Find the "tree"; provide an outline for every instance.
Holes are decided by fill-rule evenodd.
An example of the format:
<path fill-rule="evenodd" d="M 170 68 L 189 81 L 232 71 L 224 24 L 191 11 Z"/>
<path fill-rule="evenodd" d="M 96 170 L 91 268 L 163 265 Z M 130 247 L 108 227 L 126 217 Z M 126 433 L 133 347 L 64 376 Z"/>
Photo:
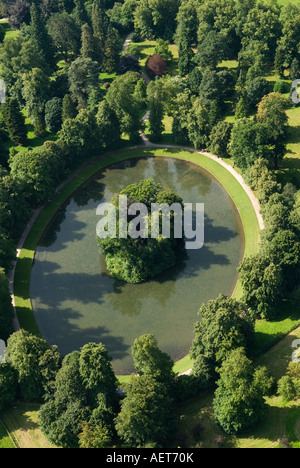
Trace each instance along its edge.
<path fill-rule="evenodd" d="M 15 2 L 7 3 L 8 20 L 10 27 L 14 30 L 19 30 L 23 24 L 29 25 L 31 16 L 30 15 L 30 5 L 27 1 L 23 0 L 16 0 Z"/>
<path fill-rule="evenodd" d="M 17 382 L 16 375 L 13 369 L 9 364 L 5 363 L 0 363 L 0 409 L 1 411 L 10 406 L 14 403 L 17 396 Z"/>
<path fill-rule="evenodd" d="M 164 382 L 167 384 L 171 384 L 175 376 L 173 372 L 173 362 L 168 354 L 161 351 L 158 346 L 158 343 L 153 334 L 146 334 L 135 340 L 132 349 L 132 355 L 135 367 L 140 375 L 150 375 L 160 382 Z"/>
<path fill-rule="evenodd" d="M 283 400 L 287 401 L 291 401 L 295 399 L 297 395 L 297 391 L 296 390 L 295 385 L 291 377 L 287 375 L 284 375 L 278 382 L 278 394 L 281 396 Z"/>
<path fill-rule="evenodd" d="M 220 294 L 217 299 L 208 301 L 208 303 L 201 306 L 198 315 L 202 318 L 194 326 L 194 331 L 195 335 L 190 352 L 190 356 L 195 359 L 202 355 L 210 359 L 214 362 L 222 363 L 231 351 L 240 347 L 248 348 L 252 343 L 254 335 L 254 320 L 244 303 L 232 299 Z"/>
<path fill-rule="evenodd" d="M 6 357 L 7 362 L 12 366 L 16 373 L 18 383 L 22 397 L 27 401 L 37 400 L 41 401 L 44 394 L 44 381 L 39 364 L 41 358 L 49 347 L 44 339 L 35 336 L 24 330 L 19 331 L 14 333 L 9 337 L 7 342 Z"/>
<path fill-rule="evenodd" d="M 243 43 L 243 47 L 247 47 L 253 40 L 261 45 L 261 48 L 265 48 L 266 52 L 266 60 L 273 63 L 277 44 L 277 42 L 280 38 L 282 29 L 282 25 L 280 19 L 280 9 L 277 4 L 269 5 L 266 9 L 263 4 L 257 4 L 250 9 L 245 20 L 242 31 L 243 37 L 242 41 Z"/>
<path fill-rule="evenodd" d="M 291 64 L 290 71 L 290 78 L 293 80 L 295 80 L 299 78 L 299 74 L 300 68 L 299 59 L 295 58 L 294 58 Z"/>
<path fill-rule="evenodd" d="M 15 243 L 23 231 L 28 220 L 31 212 L 30 208 L 24 197 L 24 188 L 20 182 L 13 179 L 8 171 L 3 168 L 0 168 L 0 230 L 3 236 L 7 237 L 13 243 Z M 15 255 L 15 248 L 13 248 L 13 258 Z M 2 251 L 2 261 L 4 259 Z M 11 250 L 8 248 L 7 253 Z"/>
<path fill-rule="evenodd" d="M 279 169 L 279 163 L 283 158 L 286 152 L 285 142 L 286 142 L 288 135 L 288 117 L 286 111 L 287 105 L 287 101 L 280 93 L 271 93 L 265 96 L 258 105 L 258 108 L 256 117 L 257 121 L 263 123 L 265 128 L 268 140 L 268 145 L 272 147 L 272 151 L 274 164 L 274 169 Z"/>
<path fill-rule="evenodd" d="M 270 155 L 266 142 L 266 133 L 263 125 L 250 119 L 243 118 L 236 121 L 233 127 L 230 145 L 230 151 L 235 164 L 243 170 L 244 170 L 251 166 L 259 159 L 269 159 Z"/>
<path fill-rule="evenodd" d="M 247 89 L 247 98 L 250 106 L 254 109 L 256 105 L 260 102 L 265 95 L 269 94 L 269 85 L 265 78 L 261 77 L 256 77 L 258 78 L 255 78 L 248 84 Z"/>
<path fill-rule="evenodd" d="M 13 331 L 13 323 L 14 313 L 11 298 L 7 276 L 4 269 L 0 267 L 0 333 L 1 339 L 6 341 L 10 335 Z"/>
<path fill-rule="evenodd" d="M 114 111 L 107 102 L 108 101 L 104 100 L 98 105 L 97 115 L 96 116 L 99 135 L 99 139 L 102 144 L 104 148 L 117 148 L 121 140 L 121 136 L 120 123 L 118 117 Z"/>
<path fill-rule="evenodd" d="M 80 28 L 85 24 L 87 23 L 88 19 L 88 15 L 86 10 L 84 1 L 82 0 L 74 0 L 75 7 L 73 11 L 73 16 L 75 20 L 75 22 Z"/>
<path fill-rule="evenodd" d="M 134 72 L 128 72 L 123 75 L 117 77 L 113 82 L 107 92 L 106 99 L 109 105 L 115 112 L 119 120 L 121 128 L 121 132 L 128 134 L 131 141 L 136 143 L 140 138 L 139 131 L 141 127 L 140 113 L 144 106 L 144 104 L 136 92 L 139 82 L 143 82 L 143 81 L 139 74 Z"/>
<path fill-rule="evenodd" d="M 94 408 L 98 406 L 98 396 L 100 393 L 106 397 L 106 401 L 109 402 L 109 406 L 116 409 L 117 408 L 118 398 L 116 391 L 118 383 L 111 365 L 111 358 L 108 353 L 105 346 L 101 343 L 90 343 L 83 346 L 81 349 L 79 360 L 79 371 L 85 390 L 87 399 L 91 407 Z"/>
<path fill-rule="evenodd" d="M 217 383 L 218 387 L 216 391 L 213 404 L 215 417 L 220 425 L 227 434 L 237 434 L 244 430 L 252 427 L 261 422 L 265 416 L 266 412 L 266 405 L 264 399 L 264 395 L 266 391 L 266 382 L 264 378 L 261 382 L 261 375 L 258 375 L 251 362 L 246 356 L 243 348 L 239 348 L 231 352 L 223 363 L 220 369 L 220 378 Z M 267 384 L 267 390 L 269 390 L 270 380 Z"/>
<path fill-rule="evenodd" d="M 49 78 L 43 70 L 35 68 L 23 76 L 23 88 L 22 93 L 26 104 L 26 108 L 27 112 L 30 117 L 34 117 L 38 115 L 44 116 L 45 103 L 47 102 L 49 94 L 49 87 L 50 83 Z"/>
<path fill-rule="evenodd" d="M 263 253 L 275 264 L 277 268 L 282 268 L 284 280 L 284 285 L 287 290 L 292 290 L 298 280 L 299 274 L 300 250 L 300 244 L 296 233 L 295 233 L 290 229 L 280 229 L 269 242 L 265 242 L 262 247 Z"/>
<path fill-rule="evenodd" d="M 99 66 L 101 66 L 103 59 L 103 52 L 99 45 L 99 39 L 94 36 L 91 28 L 88 23 L 87 23 L 82 26 L 81 31 L 81 48 L 80 52 L 82 57 L 87 59 L 91 59 L 99 63 Z"/>
<path fill-rule="evenodd" d="M 283 282 L 282 269 L 279 267 L 266 256 L 260 253 L 252 257 L 246 257 L 242 262 L 239 268 L 240 277 L 243 290 L 243 300 L 255 315 L 262 318 L 269 319 L 273 318 L 275 316 L 278 309 L 278 305 L 283 297 Z"/>
<path fill-rule="evenodd" d="M 68 13 L 64 12 L 62 13 L 56 13 L 51 16 L 47 23 L 48 32 L 54 43 L 59 54 L 63 55 L 66 62 L 75 57 L 79 54 L 81 42 L 81 32 L 80 28 L 76 23 L 74 19 Z"/>
<path fill-rule="evenodd" d="M 103 231 L 98 236 L 98 242 L 101 253 L 105 255 L 107 267 L 111 274 L 117 278 L 130 283 L 142 283 L 175 265 L 177 258 L 177 253 L 180 249 L 180 241 L 175 236 L 174 230 L 176 214 L 172 211 L 168 220 L 170 223 L 170 232 L 164 236 L 161 233 L 162 211 L 157 212 L 158 227 L 156 235 L 150 237 L 151 227 L 155 227 L 154 217 L 144 213 L 140 213 L 140 221 L 134 227 L 129 219 L 124 227 L 126 230 L 126 236 L 121 237 L 119 228 L 123 220 L 119 215 L 120 211 L 119 196 L 114 196 L 112 203 L 116 209 L 116 237 L 107 237 Z M 131 184 L 121 191 L 119 195 L 126 195 L 130 205 L 133 202 L 142 203 L 147 207 L 147 211 L 151 209 L 151 203 L 166 203 L 171 206 L 174 202 L 181 207 L 183 202 L 178 195 L 170 190 L 165 189 L 151 179 L 141 180 L 138 184 Z M 132 226 L 135 232 L 131 232 Z"/>
<path fill-rule="evenodd" d="M 225 158 L 229 157 L 228 149 L 233 125 L 230 122 L 221 121 L 215 126 L 214 126 L 210 134 L 209 150 L 214 154 L 220 157 Z"/>
<path fill-rule="evenodd" d="M 196 55 L 196 59 L 200 67 L 204 69 L 207 67 L 210 67 L 214 69 L 217 67 L 218 63 L 228 58 L 228 54 L 227 45 L 224 36 L 220 33 L 211 29 L 208 33 L 203 40 L 198 46 L 197 54 Z"/>
<path fill-rule="evenodd" d="M 169 41 L 166 41 L 162 39 L 157 39 L 155 49 L 155 54 L 157 54 L 159 55 L 168 62 L 172 60 L 173 56 L 172 57 L 172 53 L 169 49 Z"/>
<path fill-rule="evenodd" d="M 34 150 L 30 150 L 18 153 L 11 159 L 10 164 L 12 179 L 17 181 L 23 184 L 25 199 L 29 201 L 32 207 L 47 199 L 53 192 L 57 184 L 60 182 L 63 175 L 64 165 L 63 155 L 58 146 L 53 142 L 47 142 L 41 147 L 39 147 Z"/>
<path fill-rule="evenodd" d="M 31 21 L 30 26 L 30 34 L 32 39 L 37 45 L 38 49 L 42 54 L 48 64 L 52 67 L 55 65 L 54 54 L 53 46 L 51 38 L 48 33 L 46 27 L 44 20 L 41 15 L 40 10 L 36 3 L 34 1 L 30 8 Z"/>
<path fill-rule="evenodd" d="M 172 40 L 176 29 L 176 17 L 179 7 L 179 0 L 140 0 L 138 3 L 134 16 L 134 23 L 135 29 L 141 37 L 152 39 L 158 38 L 162 38 L 165 40 Z M 167 17 L 168 21 L 165 21 Z"/>
<path fill-rule="evenodd" d="M 96 87 L 99 83 L 99 66 L 97 62 L 95 62 L 88 58 L 79 57 L 72 63 L 68 71 L 68 75 L 70 84 L 70 91 L 72 99 L 78 104 L 78 109 L 82 109 L 86 107 L 89 94 L 92 88 Z"/>
<path fill-rule="evenodd" d="M 99 39 L 99 46 L 101 50 L 104 50 L 106 39 L 109 23 L 109 19 L 102 5 L 100 0 L 94 0 L 92 6 L 92 14 L 91 18 L 94 36 Z"/>
<path fill-rule="evenodd" d="M 26 145 L 27 141 L 27 129 L 25 123 L 25 119 L 22 113 L 19 105 L 17 99 L 11 98 L 6 100 L 5 104 L 1 105 L 2 114 L 4 121 L 5 128 L 8 133 L 10 138 L 14 144 L 19 145 Z"/>
<path fill-rule="evenodd" d="M 163 120 L 164 115 L 163 94 L 163 90 L 160 82 L 156 80 L 156 81 L 150 83 L 147 88 L 149 113 L 149 121 L 150 139 L 155 142 L 159 141 L 161 137 L 162 133 L 164 129 Z"/>
<path fill-rule="evenodd" d="M 190 73 L 189 74 L 187 79 L 189 88 L 193 94 L 198 95 L 199 89 L 202 79 L 202 74 L 201 70 L 197 67 L 194 67 Z"/>
<path fill-rule="evenodd" d="M 63 99 L 62 104 L 62 122 L 64 122 L 68 119 L 72 119 L 76 117 L 77 114 L 76 107 L 69 94 L 66 94 Z"/>
<path fill-rule="evenodd" d="M 98 425 L 92 423 L 86 422 L 83 424 L 82 431 L 79 435 L 79 447 L 84 449 L 107 448 L 112 447 L 113 442 L 112 441 L 111 433 L 109 428 L 102 424 Z"/>
<path fill-rule="evenodd" d="M 63 123 L 62 128 L 59 134 L 60 141 L 62 145 L 67 167 L 72 168 L 76 167 L 80 161 L 87 157 L 90 157 L 92 152 L 99 148 L 99 135 L 96 118 L 94 111 L 87 109 L 81 109 L 75 119 L 68 119 Z"/>
<path fill-rule="evenodd" d="M 129 71 L 137 72 L 138 73 L 140 72 L 140 68 L 139 61 L 134 55 L 128 54 L 130 55 L 125 55 L 121 57 L 118 68 L 118 73 L 120 74 L 124 74 Z"/>
<path fill-rule="evenodd" d="M 103 53 L 104 53 L 102 65 L 102 71 L 109 73 L 115 72 L 120 59 L 119 52 L 119 43 L 120 39 L 117 30 L 109 25 L 107 32 Z"/>
<path fill-rule="evenodd" d="M 61 129 L 62 123 L 62 99 L 58 98 L 53 98 L 46 103 L 45 108 L 45 122 L 50 132 L 56 133 Z"/>
<path fill-rule="evenodd" d="M 121 410 L 116 419 L 115 427 L 119 436 L 128 446 L 143 447 L 148 443 L 165 443 L 171 436 L 171 430 L 173 430 L 173 420 L 172 416 L 173 410 L 172 399 L 169 394 L 168 388 L 162 383 L 157 381 L 153 376 L 149 375 L 136 376 L 132 375 L 129 381 L 126 385 L 126 395 L 121 404 Z"/>
<path fill-rule="evenodd" d="M 62 364 L 56 376 L 52 398 L 41 407 L 40 416 L 40 422 L 42 429 L 49 439 L 60 447 L 76 448 L 81 444 L 94 446 L 99 444 L 99 437 L 103 444 L 112 436 L 111 425 L 118 407 L 117 382 L 111 367 L 110 359 L 104 346 L 100 343 L 89 343 L 82 348 L 69 354 L 63 359 Z M 106 431 L 101 438 L 99 432 L 101 427 Z M 107 414 L 110 420 L 110 424 L 107 424 Z"/>
<path fill-rule="evenodd" d="M 300 59 L 300 55 L 296 45 L 299 43 L 300 33 L 300 29 L 299 24 L 300 14 L 299 9 L 296 5 L 290 9 L 290 14 L 288 14 L 286 19 L 283 23 L 282 33 L 277 45 L 276 55 L 277 57 L 277 63 L 280 64 L 280 68 L 281 72 L 285 69 L 290 68 L 292 64 L 294 59 Z"/>
<path fill-rule="evenodd" d="M 147 64 L 147 73 L 150 77 L 154 77 L 158 76 L 160 77 L 166 74 L 167 72 L 167 68 L 168 66 L 166 60 L 159 56 L 159 55 L 155 54 L 148 59 Z"/>

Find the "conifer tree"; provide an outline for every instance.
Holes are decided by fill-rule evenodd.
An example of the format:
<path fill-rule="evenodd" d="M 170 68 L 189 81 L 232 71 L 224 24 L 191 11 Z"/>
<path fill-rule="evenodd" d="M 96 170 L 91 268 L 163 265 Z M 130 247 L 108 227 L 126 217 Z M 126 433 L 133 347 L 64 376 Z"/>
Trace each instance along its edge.
<path fill-rule="evenodd" d="M 88 19 L 88 17 L 83 0 L 74 0 L 75 6 L 73 13 L 74 18 L 77 25 L 80 27 L 86 23 L 87 23 Z"/>
<path fill-rule="evenodd" d="M 105 11 L 102 6 L 101 1 L 95 0 L 92 6 L 92 24 L 94 36 L 98 38 L 100 46 L 103 49 L 105 45 L 107 34 L 109 23 L 109 19 Z"/>
<path fill-rule="evenodd" d="M 25 123 L 25 119 L 21 112 L 17 99 L 9 98 L 3 106 L 2 113 L 5 127 L 8 133 L 10 138 L 14 144 L 21 145 L 25 145 L 27 141 L 27 131 Z"/>
<path fill-rule="evenodd" d="M 107 37 L 105 42 L 103 62 L 102 65 L 102 70 L 109 73 L 115 72 L 120 59 L 119 52 L 119 36 L 117 31 L 114 27 L 109 26 L 107 33 Z"/>
<path fill-rule="evenodd" d="M 31 22 L 30 26 L 31 36 L 33 40 L 37 45 L 39 50 L 43 55 L 47 62 L 53 67 L 55 63 L 54 58 L 54 50 L 52 42 L 50 37 L 46 29 L 45 22 L 41 16 L 40 11 L 36 3 L 32 3 L 30 10 L 31 18 Z"/>
<path fill-rule="evenodd" d="M 94 55 L 94 40 L 92 31 L 88 23 L 86 23 L 82 26 L 81 31 L 82 31 L 81 38 L 81 45 L 82 43 L 81 50 L 81 54 L 83 58 L 89 58 L 93 59 Z"/>
<path fill-rule="evenodd" d="M 77 114 L 76 107 L 69 94 L 66 94 L 63 99 L 62 108 L 62 121 L 64 122 L 68 119 L 72 119 L 76 117 Z"/>

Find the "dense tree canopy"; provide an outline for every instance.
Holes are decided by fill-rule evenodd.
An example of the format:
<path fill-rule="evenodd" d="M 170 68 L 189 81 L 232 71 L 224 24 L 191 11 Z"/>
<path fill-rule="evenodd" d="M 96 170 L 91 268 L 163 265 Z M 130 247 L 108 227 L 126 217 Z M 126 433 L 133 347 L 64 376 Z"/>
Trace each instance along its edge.
<path fill-rule="evenodd" d="M 175 215 L 176 206 L 182 207 L 182 201 L 180 197 L 169 189 L 165 189 L 153 180 L 143 180 L 138 184 L 130 185 L 121 191 L 120 196 L 127 196 L 127 202 L 128 216 L 123 225 L 123 217 L 120 213 L 122 208 L 119 203 L 119 196 L 115 196 L 112 203 L 116 210 L 116 231 L 110 235 L 108 231 L 110 227 L 107 220 L 101 235 L 98 239 L 100 250 L 105 256 L 108 269 L 114 277 L 132 283 L 140 283 L 159 274 L 164 270 L 172 267 L 176 263 L 180 239 L 175 238 Z M 172 209 L 166 215 L 170 228 L 169 233 L 162 235 L 163 204 L 167 204 Z M 157 212 L 158 218 L 157 224 L 151 214 L 151 205 L 155 203 L 162 206 L 161 210 Z M 143 204 L 146 213 L 138 211 L 130 213 L 130 207 L 134 208 L 134 203 Z M 125 228 L 125 235 L 121 233 Z M 158 232 L 154 233 L 157 228 Z"/>

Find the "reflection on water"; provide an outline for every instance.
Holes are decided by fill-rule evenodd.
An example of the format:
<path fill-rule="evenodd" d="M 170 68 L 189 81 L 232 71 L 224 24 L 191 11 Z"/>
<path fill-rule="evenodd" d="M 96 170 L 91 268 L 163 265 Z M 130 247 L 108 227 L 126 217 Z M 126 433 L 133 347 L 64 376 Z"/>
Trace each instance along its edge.
<path fill-rule="evenodd" d="M 113 366 L 117 374 L 133 372 L 131 349 L 134 339 L 145 333 L 154 333 L 162 350 L 169 353 L 175 362 L 188 353 L 193 336 L 193 325 L 197 319 L 197 312 L 202 302 L 215 298 L 219 293 L 230 294 L 237 280 L 237 268 L 243 253 L 243 234 L 239 216 L 228 194 L 213 177 L 196 165 L 169 158 L 144 158 L 126 161 L 104 170 L 78 190 L 59 211 L 48 228 L 38 247 L 35 264 L 32 270 L 31 294 L 36 306 L 36 319 L 42 333 L 50 344 L 57 344 L 61 353 L 66 354 L 90 342 L 104 342 L 113 360 Z M 135 285 L 122 282 L 111 278 L 106 268 L 105 258 L 99 254 L 96 239 L 96 225 L 99 219 L 96 215 L 96 208 L 100 202 L 110 201 L 113 195 L 132 183 L 152 177 L 163 186 L 176 191 L 186 203 L 205 203 L 205 243 L 203 249 L 183 251 L 175 267 L 163 273 L 147 283 Z"/>

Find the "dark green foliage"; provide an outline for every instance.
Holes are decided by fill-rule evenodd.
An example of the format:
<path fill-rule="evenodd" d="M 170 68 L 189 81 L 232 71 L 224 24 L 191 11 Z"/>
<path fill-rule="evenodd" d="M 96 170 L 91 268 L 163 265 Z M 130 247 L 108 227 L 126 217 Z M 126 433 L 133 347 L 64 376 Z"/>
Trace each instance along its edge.
<path fill-rule="evenodd" d="M 140 120 L 141 112 L 145 105 L 145 101 L 138 93 L 139 83 L 143 83 L 143 81 L 139 74 L 134 72 L 128 72 L 123 75 L 117 77 L 113 82 L 106 95 L 106 99 L 109 105 L 114 111 L 118 117 L 121 127 L 121 131 L 129 135 L 130 140 L 135 143 L 140 140 L 139 130 L 141 129 L 141 118 Z"/>
<path fill-rule="evenodd" d="M 175 203 L 182 205 L 182 200 L 178 195 L 170 190 L 165 189 L 151 179 L 142 181 L 138 184 L 134 184 L 130 185 L 120 192 L 120 195 L 126 195 L 129 206 L 135 202 L 144 204 L 149 211 L 149 216 L 144 213 L 139 214 L 137 225 L 133 226 L 129 216 L 125 227 L 126 233 L 125 238 L 120 236 L 119 230 L 122 220 L 119 215 L 120 214 L 119 197 L 115 196 L 112 202 L 116 209 L 116 237 L 112 236 L 104 238 L 98 238 L 100 250 L 106 257 L 107 268 L 111 272 L 112 276 L 130 283 L 140 283 L 144 282 L 148 279 L 154 277 L 166 269 L 170 268 L 175 265 L 180 249 L 180 244 L 174 233 L 175 215 L 172 210 L 168 219 L 170 222 L 170 238 L 163 237 L 159 231 L 159 237 L 151 238 L 151 226 L 153 227 L 151 219 L 151 203 L 156 203 L 160 204 L 165 203 L 171 205 Z M 159 215 L 160 224 L 162 221 L 162 213 L 160 210 Z M 136 232 L 132 235 L 131 228 L 134 227 Z"/>
<path fill-rule="evenodd" d="M 98 109 L 96 117 L 97 121 L 97 125 L 99 134 L 99 139 L 102 144 L 104 148 L 111 148 L 109 149 L 117 148 L 120 143 L 121 139 L 121 135 L 120 124 L 118 117 L 114 111 L 109 105 L 105 99 L 98 105 Z"/>
<path fill-rule="evenodd" d="M 52 99 L 46 103 L 45 108 L 45 122 L 50 132 L 54 132 L 55 133 L 59 131 L 61 127 L 62 123 L 62 99 L 58 98 L 54 98 Z"/>
<path fill-rule="evenodd" d="M 139 61 L 134 55 L 125 55 L 121 57 L 118 68 L 118 72 L 119 74 L 123 74 L 129 71 L 138 72 L 140 72 L 140 68 Z"/>
<path fill-rule="evenodd" d="M 58 54 L 63 56 L 66 62 L 73 58 L 77 56 L 80 50 L 81 44 L 81 31 L 80 27 L 76 24 L 75 20 L 68 13 L 64 12 L 62 13 L 56 13 L 51 16 L 47 23 L 47 27 L 48 33 L 52 40 L 55 45 Z"/>
<path fill-rule="evenodd" d="M 73 101 L 77 103 L 78 109 L 86 108 L 89 94 L 93 88 L 99 86 L 99 64 L 90 58 L 79 57 L 74 61 L 72 63 L 68 70 L 68 74 L 70 86 L 70 91 Z"/>
<path fill-rule="evenodd" d="M 117 30 L 109 25 L 107 32 L 104 49 L 103 50 L 104 55 L 103 58 L 102 66 L 101 68 L 103 72 L 112 73 L 116 71 L 119 63 L 120 58 L 119 49 L 119 43 L 120 39 Z"/>
<path fill-rule="evenodd" d="M 30 8 L 31 23 L 30 24 L 30 35 L 32 39 L 36 44 L 39 50 L 42 54 L 46 61 L 50 66 L 54 66 L 55 62 L 54 57 L 54 49 L 51 37 L 49 35 L 46 28 L 45 22 L 41 15 L 40 10 L 36 3 L 34 1 Z"/>
<path fill-rule="evenodd" d="M 72 100 L 70 95 L 68 94 L 66 94 L 63 99 L 62 104 L 62 122 L 64 122 L 68 119 L 72 119 L 76 117 L 77 113 L 76 106 Z"/>
<path fill-rule="evenodd" d="M 52 397 L 40 410 L 40 422 L 42 429 L 49 439 L 57 445 L 66 448 L 77 448 L 79 444 L 79 435 L 84 427 L 91 424 L 93 428 L 101 426 L 110 427 L 110 435 L 112 423 L 118 409 L 117 382 L 110 364 L 111 359 L 108 355 L 105 347 L 100 343 L 90 343 L 81 348 L 81 352 L 75 351 L 65 357 L 59 370 L 56 375 Z"/>
<path fill-rule="evenodd" d="M 204 356 L 213 362 L 220 364 L 232 350 L 242 347 L 249 348 L 253 341 L 254 333 L 254 320 L 244 303 L 236 301 L 235 299 L 229 298 L 221 294 L 216 300 L 212 300 L 207 303 L 202 305 L 198 313 L 201 319 L 194 326 L 195 337 L 190 352 L 190 356 L 194 359 Z"/>
<path fill-rule="evenodd" d="M 166 385 L 157 381 L 152 375 L 144 375 L 140 376 L 132 375 L 126 387 L 126 396 L 122 402 L 121 406 L 121 410 L 116 419 L 116 429 L 119 436 L 125 443 L 129 447 L 143 447 L 148 443 L 155 443 L 164 444 L 170 437 L 171 431 L 174 430 L 173 405 L 172 398 Z"/>
<path fill-rule="evenodd" d="M 210 135 L 209 150 L 214 154 L 220 157 L 225 158 L 229 157 L 229 146 L 233 124 L 224 121 L 220 121 L 216 126 L 214 126 Z"/>
<path fill-rule="evenodd" d="M 156 142 L 160 141 L 164 127 L 163 121 L 164 113 L 163 90 L 158 79 L 154 82 L 150 83 L 147 89 L 148 98 L 149 120 L 150 140 Z"/>
<path fill-rule="evenodd" d="M 243 299 L 250 309 L 257 317 L 271 319 L 275 317 L 279 302 L 283 297 L 283 280 L 282 269 L 273 262 L 272 259 L 265 255 L 263 256 L 261 253 L 255 256 L 245 258 L 241 264 L 239 269 L 240 277 L 243 289 Z"/>
<path fill-rule="evenodd" d="M 17 394 L 17 382 L 16 375 L 13 369 L 9 364 L 5 363 L 0 363 L 0 411 L 12 405 L 15 401 Z"/>
<path fill-rule="evenodd" d="M 290 78 L 293 80 L 295 80 L 299 78 L 300 67 L 299 60 L 300 59 L 294 58 L 291 64 L 290 71 Z"/>
<path fill-rule="evenodd" d="M 266 414 L 266 404 L 264 400 L 264 394 L 269 393 L 270 387 L 273 383 L 269 377 L 265 372 L 261 373 L 260 368 L 255 369 L 250 360 L 246 357 L 244 349 L 240 348 L 231 352 L 223 363 L 220 369 L 220 378 L 217 383 L 218 387 L 216 391 L 213 405 L 216 419 L 225 432 L 229 434 L 238 434 L 257 425 L 262 422 Z"/>
<path fill-rule="evenodd" d="M 9 338 L 7 342 L 6 359 L 15 371 L 17 378 L 18 386 L 22 397 L 27 401 L 37 400 L 41 401 L 44 395 L 45 388 L 49 385 L 50 381 L 47 381 L 47 375 L 52 379 L 54 374 L 47 374 L 43 373 L 40 363 L 48 349 L 50 348 L 44 339 L 32 335 L 24 330 L 20 330 L 20 331 L 13 333 Z"/>
<path fill-rule="evenodd" d="M 4 123 L 5 128 L 8 133 L 10 138 L 14 144 L 19 145 L 26 145 L 27 141 L 27 131 L 25 123 L 25 119 L 21 112 L 18 102 L 16 99 L 11 98 L 6 100 L 5 104 L 1 105 L 1 111 Z"/>
<path fill-rule="evenodd" d="M 135 20 L 135 29 L 141 37 L 151 39 L 160 38 L 171 41 L 173 38 L 176 28 L 176 24 L 175 19 L 179 8 L 180 2 L 177 0 L 159 0 L 155 2 L 152 0 L 139 0 L 134 16 Z"/>
<path fill-rule="evenodd" d="M 197 62 L 199 66 L 203 68 L 210 67 L 215 69 L 219 62 L 227 59 L 229 53 L 225 39 L 223 35 L 217 32 L 212 30 L 206 36 L 203 40 L 198 46 L 196 57 Z"/>
<path fill-rule="evenodd" d="M 192 71 L 189 74 L 187 79 L 188 85 L 192 93 L 196 94 L 197 95 L 199 91 L 199 89 L 202 79 L 202 74 L 201 70 L 197 67 L 194 67 Z"/>
<path fill-rule="evenodd" d="M 269 93 L 270 89 L 269 90 L 269 85 L 265 78 L 261 77 L 257 77 L 252 80 L 247 87 L 247 98 L 250 106 L 253 108 L 261 101 L 263 97 Z"/>
<path fill-rule="evenodd" d="M 232 136 L 230 144 L 230 151 L 235 164 L 243 170 L 254 164 L 257 159 L 269 159 L 269 153 L 266 144 L 266 132 L 263 125 L 250 119 L 244 119 L 246 118 L 237 120 L 232 130 Z"/>
<path fill-rule="evenodd" d="M 25 0 L 17 0 L 7 4 L 7 9 L 9 25 L 10 25 L 12 29 L 19 29 L 24 24 L 29 25 L 31 17 L 30 14 L 30 7 L 29 3 Z"/>
<path fill-rule="evenodd" d="M 73 11 L 73 16 L 76 24 L 80 27 L 87 23 L 88 19 L 88 15 L 86 10 L 85 3 L 83 0 L 74 0 L 75 7 Z"/>
<path fill-rule="evenodd" d="M 8 279 L 4 269 L 0 267 L 0 339 L 1 339 L 6 341 L 10 335 L 13 331 L 13 322 L 14 314 L 9 287 Z M 0 241 L 0 247 L 1 245 L 1 239 Z"/>
<path fill-rule="evenodd" d="M 23 184 L 25 199 L 29 201 L 34 206 L 40 203 L 52 194 L 64 174 L 64 166 L 63 155 L 59 146 L 51 142 L 46 142 L 43 146 L 31 151 L 29 150 L 21 153 L 17 153 L 10 161 L 11 175 L 13 179 Z"/>
<path fill-rule="evenodd" d="M 132 355 L 134 362 L 135 368 L 140 375 L 150 375 L 158 381 L 166 383 L 167 385 L 171 385 L 174 379 L 173 367 L 174 363 L 168 354 L 161 351 L 158 346 L 158 342 L 152 334 L 148 334 L 136 339 L 132 348 Z"/>
<path fill-rule="evenodd" d="M 103 60 L 103 51 L 100 46 L 100 42 L 98 38 L 93 35 L 92 29 L 87 22 L 82 26 L 81 31 L 81 48 L 80 52 L 82 57 L 91 59 L 101 65 Z"/>

